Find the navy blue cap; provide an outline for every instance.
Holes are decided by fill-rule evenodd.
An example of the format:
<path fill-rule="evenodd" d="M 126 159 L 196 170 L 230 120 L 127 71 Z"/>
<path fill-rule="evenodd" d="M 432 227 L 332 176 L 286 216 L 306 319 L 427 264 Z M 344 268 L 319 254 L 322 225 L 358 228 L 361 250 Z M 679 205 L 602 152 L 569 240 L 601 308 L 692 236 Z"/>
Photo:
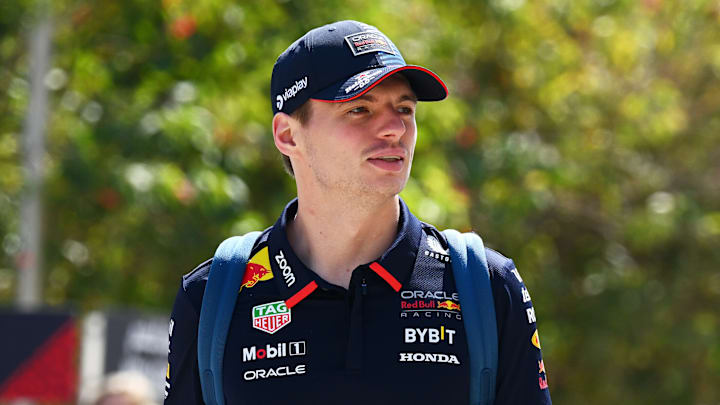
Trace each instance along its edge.
<path fill-rule="evenodd" d="M 388 76 L 400 71 L 405 76 L 419 101 L 435 101 L 445 99 L 448 93 L 445 84 L 435 73 L 423 67 L 406 64 L 400 52 L 390 39 L 373 26 L 355 21 L 348 20 L 333 23 L 311 30 L 288 47 L 278 58 L 274 66 L 271 81 L 271 101 L 274 114 L 278 112 L 291 113 L 308 100 L 313 99 L 335 102 L 349 101 L 364 94 Z"/>

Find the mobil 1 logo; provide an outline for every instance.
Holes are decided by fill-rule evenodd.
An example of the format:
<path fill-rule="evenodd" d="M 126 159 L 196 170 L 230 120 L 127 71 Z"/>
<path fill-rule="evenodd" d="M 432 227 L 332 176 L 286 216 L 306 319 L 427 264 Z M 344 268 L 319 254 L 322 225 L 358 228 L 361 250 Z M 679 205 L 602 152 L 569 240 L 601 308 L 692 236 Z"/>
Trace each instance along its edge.
<path fill-rule="evenodd" d="M 283 358 L 290 356 L 304 356 L 306 353 L 306 341 L 297 341 L 295 342 L 283 342 L 272 345 L 268 344 L 264 346 L 252 346 L 243 348 L 243 362 L 253 361 L 265 359 Z"/>

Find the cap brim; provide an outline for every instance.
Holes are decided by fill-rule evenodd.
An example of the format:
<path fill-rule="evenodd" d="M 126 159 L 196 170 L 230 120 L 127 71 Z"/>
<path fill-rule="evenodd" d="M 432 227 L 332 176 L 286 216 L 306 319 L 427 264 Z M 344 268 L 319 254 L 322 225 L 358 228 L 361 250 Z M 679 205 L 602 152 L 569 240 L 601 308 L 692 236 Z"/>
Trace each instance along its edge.
<path fill-rule="evenodd" d="M 416 96 L 419 101 L 437 101 L 445 99 L 449 93 L 443 81 L 433 72 L 423 67 L 410 65 L 402 65 L 370 69 L 361 72 L 344 81 L 336 83 L 311 96 L 312 99 L 331 102 L 343 102 L 352 100 L 364 94 L 388 77 L 399 72 L 407 79 Z"/>

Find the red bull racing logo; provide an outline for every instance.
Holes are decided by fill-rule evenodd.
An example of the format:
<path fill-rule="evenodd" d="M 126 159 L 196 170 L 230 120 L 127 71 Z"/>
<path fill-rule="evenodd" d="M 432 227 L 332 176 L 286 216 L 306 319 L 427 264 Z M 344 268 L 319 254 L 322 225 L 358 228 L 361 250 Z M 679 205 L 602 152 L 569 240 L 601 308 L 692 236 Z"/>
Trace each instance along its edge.
<path fill-rule="evenodd" d="M 462 320 L 461 310 L 457 293 L 448 293 L 444 291 L 414 291 L 406 290 L 401 292 L 400 310 L 400 318 L 418 319 L 423 318 L 434 318 Z"/>
<path fill-rule="evenodd" d="M 261 281 L 266 281 L 273 278 L 273 273 L 272 273 L 269 259 L 268 248 L 264 247 L 251 258 L 247 264 L 240 288 L 240 292 L 243 287 L 251 288 Z"/>

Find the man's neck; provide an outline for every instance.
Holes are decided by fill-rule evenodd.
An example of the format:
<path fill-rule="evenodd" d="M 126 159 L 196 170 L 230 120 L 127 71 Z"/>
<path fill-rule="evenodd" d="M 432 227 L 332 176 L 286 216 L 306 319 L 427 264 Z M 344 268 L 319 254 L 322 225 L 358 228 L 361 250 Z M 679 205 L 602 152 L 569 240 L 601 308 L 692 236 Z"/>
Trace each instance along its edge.
<path fill-rule="evenodd" d="M 344 198 L 340 201 L 331 201 L 326 197 L 317 199 L 305 198 L 299 193 L 296 219 L 288 223 L 287 230 L 288 239 L 293 249 L 303 263 L 328 282 L 347 288 L 353 271 L 357 266 L 370 262 L 383 254 L 395 239 L 399 220 L 399 201 L 397 196 L 373 199 L 363 199 L 362 203 L 356 199 Z"/>

